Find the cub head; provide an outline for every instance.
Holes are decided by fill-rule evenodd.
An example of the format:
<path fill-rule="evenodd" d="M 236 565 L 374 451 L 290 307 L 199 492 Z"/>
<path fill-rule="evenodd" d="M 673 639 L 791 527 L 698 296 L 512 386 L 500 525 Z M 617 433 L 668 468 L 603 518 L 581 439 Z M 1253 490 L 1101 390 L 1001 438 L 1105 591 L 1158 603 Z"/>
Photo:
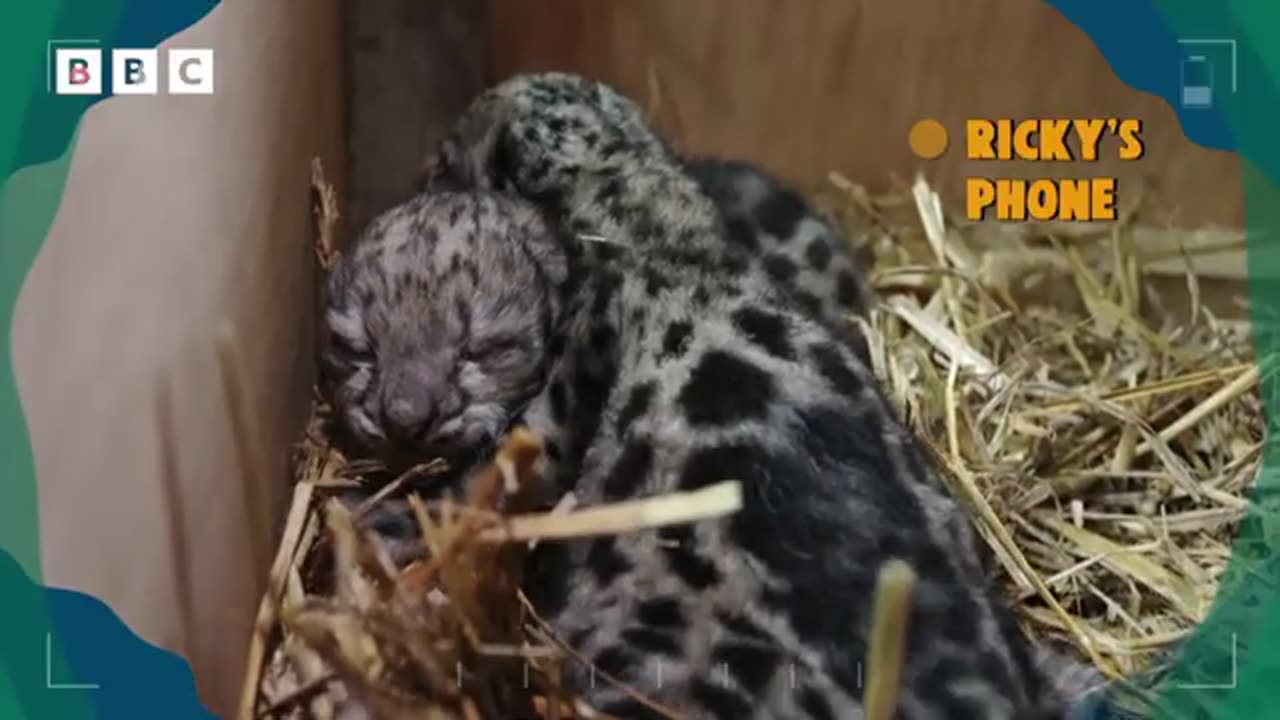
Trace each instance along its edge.
<path fill-rule="evenodd" d="M 471 452 L 497 439 L 545 380 L 549 345 L 560 314 L 559 294 L 569 275 L 560 241 L 535 208 L 518 199 L 480 192 L 422 194 L 379 215 L 363 231 L 348 254 L 340 256 L 329 277 L 323 325 L 322 384 L 342 434 L 368 453 L 389 462 L 416 462 Z"/>

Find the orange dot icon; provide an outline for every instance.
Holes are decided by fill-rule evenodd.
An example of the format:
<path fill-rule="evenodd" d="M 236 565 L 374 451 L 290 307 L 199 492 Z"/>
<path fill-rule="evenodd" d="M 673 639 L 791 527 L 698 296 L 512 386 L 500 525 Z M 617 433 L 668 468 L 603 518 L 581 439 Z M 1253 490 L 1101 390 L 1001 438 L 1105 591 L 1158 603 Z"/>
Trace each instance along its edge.
<path fill-rule="evenodd" d="M 946 129 L 939 121 L 932 119 L 924 119 L 915 123 L 910 130 L 908 140 L 912 151 L 919 157 L 925 159 L 933 159 L 942 155 L 947 148 L 948 136 Z"/>

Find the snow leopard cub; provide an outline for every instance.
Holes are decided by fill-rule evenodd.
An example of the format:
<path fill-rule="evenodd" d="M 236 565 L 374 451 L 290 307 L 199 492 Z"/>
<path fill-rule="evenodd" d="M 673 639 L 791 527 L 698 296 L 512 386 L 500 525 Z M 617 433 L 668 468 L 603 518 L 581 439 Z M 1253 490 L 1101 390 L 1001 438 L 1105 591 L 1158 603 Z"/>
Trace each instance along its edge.
<path fill-rule="evenodd" d="M 1061 718 L 1066 704 L 1036 666 L 1032 650 L 987 585 L 970 526 L 937 477 L 926 453 L 896 416 L 867 367 L 841 339 L 746 253 L 731 248 L 717 208 L 628 100 L 606 86 L 567 74 L 516 76 L 482 95 L 466 112 L 442 150 L 441 176 L 455 184 L 529 199 L 572 235 L 610 238 L 566 299 L 545 389 L 532 402 L 522 419 L 548 441 L 559 490 L 591 503 L 701 487 L 726 478 L 742 482 L 745 507 L 728 518 L 609 538 L 544 545 L 535 600 L 562 637 L 600 669 L 684 718 L 859 718 L 871 588 L 881 564 L 891 558 L 905 559 L 919 572 L 898 716 L 904 718 Z M 655 717 L 645 704 L 585 671 L 571 666 L 568 678 L 595 706 L 620 717 Z"/>

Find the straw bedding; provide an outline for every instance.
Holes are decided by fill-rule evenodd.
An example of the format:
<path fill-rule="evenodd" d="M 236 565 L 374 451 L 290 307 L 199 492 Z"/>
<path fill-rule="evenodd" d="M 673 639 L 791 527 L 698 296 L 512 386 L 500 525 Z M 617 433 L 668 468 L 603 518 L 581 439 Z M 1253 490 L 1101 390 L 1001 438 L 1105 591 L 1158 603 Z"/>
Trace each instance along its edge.
<path fill-rule="evenodd" d="M 880 304 L 863 323 L 878 374 L 908 422 L 927 440 L 996 560 L 996 578 L 1030 634 L 1041 641 L 1064 643 L 1112 677 L 1134 674 L 1204 619 L 1222 575 L 1259 466 L 1265 427 L 1248 323 L 1217 318 L 1201 300 L 1192 250 L 1157 255 L 1135 242 L 1141 213 L 1132 208 L 1121 222 L 1104 226 L 992 225 L 951 221 L 923 180 L 893 197 L 874 198 L 836 174 L 814 197 L 870 244 Z M 379 718 L 585 717 L 589 713 L 558 690 L 555 663 L 573 654 L 549 634 L 518 591 L 520 555 L 533 543 L 732 513 L 741 499 L 733 482 L 693 496 L 663 498 L 611 508 L 561 508 L 547 516 L 518 515 L 520 491 L 500 516 L 493 507 L 500 490 L 526 488 L 540 481 L 539 439 L 519 432 L 508 439 L 495 463 L 469 478 L 465 495 L 452 501 L 413 504 L 430 557 L 398 571 L 377 539 L 354 531 L 354 517 L 413 482 L 403 477 L 351 511 L 331 499 L 375 470 L 347 461 L 321 437 L 324 406 L 320 403 L 300 453 L 294 496 L 254 635 L 240 717 L 343 718 L 344 699 L 355 691 Z M 891 566 L 882 575 L 868 686 L 869 717 L 891 709 L 903 620 L 892 610 L 911 586 L 911 568 Z M 1171 260 L 1184 264 L 1188 311 L 1172 313 L 1147 268 Z M 332 201 L 321 207 L 322 265 L 331 255 Z M 413 471 L 420 476 L 441 470 L 430 463 Z"/>

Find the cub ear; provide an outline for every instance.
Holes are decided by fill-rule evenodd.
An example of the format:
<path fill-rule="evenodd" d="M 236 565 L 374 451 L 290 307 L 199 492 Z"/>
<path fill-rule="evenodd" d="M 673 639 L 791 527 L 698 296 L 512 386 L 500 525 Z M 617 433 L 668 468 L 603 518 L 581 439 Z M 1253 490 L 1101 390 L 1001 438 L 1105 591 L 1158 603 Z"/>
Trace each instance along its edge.
<path fill-rule="evenodd" d="M 491 91 L 478 97 L 456 121 L 449 134 L 441 143 L 437 154 L 429 161 L 420 181 L 420 188 L 431 191 L 490 190 L 501 189 L 505 184 L 502 177 L 506 170 L 500 161 L 501 140 L 508 126 L 508 119 L 511 113 L 510 101 Z"/>
<path fill-rule="evenodd" d="M 511 196 L 503 196 L 507 210 L 516 220 L 521 246 L 529 261 L 533 263 L 553 286 L 561 287 L 568 281 L 571 270 L 569 255 L 577 250 L 571 246 L 572 238 L 550 214 L 530 202 Z"/>
<path fill-rule="evenodd" d="M 353 260 L 349 251 L 336 255 L 330 267 L 319 286 L 320 299 L 327 308 L 344 297 L 348 290 L 353 274 Z"/>
<path fill-rule="evenodd" d="M 412 191 L 415 195 L 429 193 L 460 191 L 466 189 L 459 186 L 446 175 L 443 160 L 443 142 L 434 154 L 429 156 L 423 161 L 415 178 Z"/>

